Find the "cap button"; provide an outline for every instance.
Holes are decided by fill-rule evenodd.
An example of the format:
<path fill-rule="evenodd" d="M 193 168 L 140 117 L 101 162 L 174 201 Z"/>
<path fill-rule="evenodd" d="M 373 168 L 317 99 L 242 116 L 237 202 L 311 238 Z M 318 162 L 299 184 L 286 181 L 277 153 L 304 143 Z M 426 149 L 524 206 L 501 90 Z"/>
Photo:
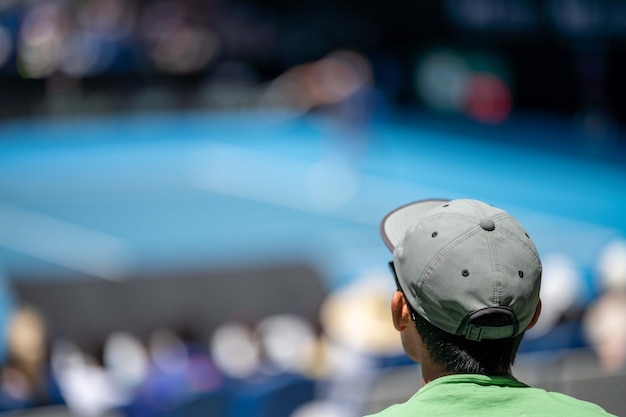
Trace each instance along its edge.
<path fill-rule="evenodd" d="M 484 230 L 488 231 L 492 231 L 495 229 L 495 225 L 494 221 L 490 218 L 484 218 L 480 220 L 480 225 Z"/>

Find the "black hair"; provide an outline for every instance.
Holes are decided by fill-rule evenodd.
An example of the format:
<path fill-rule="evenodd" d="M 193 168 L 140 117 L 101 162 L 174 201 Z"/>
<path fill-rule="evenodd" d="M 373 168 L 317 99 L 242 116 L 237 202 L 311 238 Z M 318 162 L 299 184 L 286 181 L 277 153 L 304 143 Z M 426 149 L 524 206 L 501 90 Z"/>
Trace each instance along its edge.
<path fill-rule="evenodd" d="M 470 374 L 501 375 L 508 374 L 513 364 L 520 344 L 523 337 L 524 332 L 515 337 L 495 340 L 484 339 L 480 341 L 469 340 L 462 336 L 453 335 L 438 328 L 417 314 L 414 317 L 417 330 L 423 341 L 432 361 L 436 364 L 443 367 L 445 371 L 457 374 Z"/>

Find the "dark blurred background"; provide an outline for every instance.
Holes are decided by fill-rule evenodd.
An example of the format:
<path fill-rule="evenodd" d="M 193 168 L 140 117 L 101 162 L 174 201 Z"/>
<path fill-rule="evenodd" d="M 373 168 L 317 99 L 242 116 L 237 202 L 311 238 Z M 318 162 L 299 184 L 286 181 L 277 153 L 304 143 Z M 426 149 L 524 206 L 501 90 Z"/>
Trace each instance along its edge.
<path fill-rule="evenodd" d="M 544 261 L 543 318 L 523 342 L 515 373 L 525 382 L 595 401 L 617 415 L 626 413 L 626 223 L 626 0 L 591 0 L 322 1 L 0 0 L 0 310 L 1 338 L 0 410 L 10 415 L 99 416 L 352 417 L 407 399 L 420 386 L 419 367 L 406 360 L 388 318 L 388 301 L 394 286 L 385 264 L 391 259 L 378 235 L 378 223 L 388 211 L 409 201 L 427 198 L 478 198 L 503 208 L 519 218 L 534 239 Z"/>
<path fill-rule="evenodd" d="M 626 27 L 623 2 L 582 0 L 526 1 L 472 1 L 454 0 L 420 3 L 400 1 L 362 3 L 358 2 L 302 1 L 285 3 L 276 1 L 98 1 L 76 2 L 16 1 L 4 0 L 0 20 L 0 65 L 3 117 L 55 112 L 126 111 L 139 104 L 187 107 L 225 104 L 227 98 L 211 96 L 207 90 L 213 81 L 226 79 L 238 83 L 263 83 L 273 80 L 294 66 L 315 61 L 336 50 L 352 50 L 369 60 L 377 86 L 392 103 L 403 106 L 423 105 L 444 110 L 456 110 L 483 121 L 502 121 L 514 110 L 555 113 L 570 117 L 603 119 L 594 123 L 622 124 L 626 118 L 624 107 Z M 459 103 L 446 103 L 444 97 L 452 89 L 469 89 L 470 99 L 457 90 Z M 499 109 L 488 111 L 486 101 Z M 159 95 L 161 101 L 146 98 Z M 472 89 L 483 90 L 480 97 Z"/>

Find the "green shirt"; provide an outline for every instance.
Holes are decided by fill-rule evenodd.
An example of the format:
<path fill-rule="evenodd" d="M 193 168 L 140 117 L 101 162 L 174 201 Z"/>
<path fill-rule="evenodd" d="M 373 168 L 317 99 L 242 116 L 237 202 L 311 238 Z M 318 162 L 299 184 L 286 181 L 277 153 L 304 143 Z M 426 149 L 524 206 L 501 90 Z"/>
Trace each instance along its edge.
<path fill-rule="evenodd" d="M 405 403 L 391 406 L 372 416 L 381 417 L 419 417 L 452 416 L 491 417 L 496 416 L 537 417 L 541 416 L 560 417 L 583 417 L 614 416 L 595 404 L 577 399 L 563 394 L 530 387 L 511 376 L 493 376 L 462 374 L 439 377 L 425 385 Z"/>

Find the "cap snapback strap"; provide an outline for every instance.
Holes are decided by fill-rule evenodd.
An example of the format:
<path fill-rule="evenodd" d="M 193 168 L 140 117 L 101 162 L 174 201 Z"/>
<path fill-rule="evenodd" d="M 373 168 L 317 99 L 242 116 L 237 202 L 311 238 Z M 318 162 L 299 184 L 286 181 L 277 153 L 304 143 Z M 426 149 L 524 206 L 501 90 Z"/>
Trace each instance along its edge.
<path fill-rule="evenodd" d="M 501 339 L 514 337 L 518 334 L 519 328 L 519 323 L 515 313 L 511 308 L 503 306 L 496 306 L 492 307 L 487 307 L 473 312 L 467 315 L 457 330 L 456 335 L 462 335 L 469 340 L 478 341 L 485 339 Z"/>

